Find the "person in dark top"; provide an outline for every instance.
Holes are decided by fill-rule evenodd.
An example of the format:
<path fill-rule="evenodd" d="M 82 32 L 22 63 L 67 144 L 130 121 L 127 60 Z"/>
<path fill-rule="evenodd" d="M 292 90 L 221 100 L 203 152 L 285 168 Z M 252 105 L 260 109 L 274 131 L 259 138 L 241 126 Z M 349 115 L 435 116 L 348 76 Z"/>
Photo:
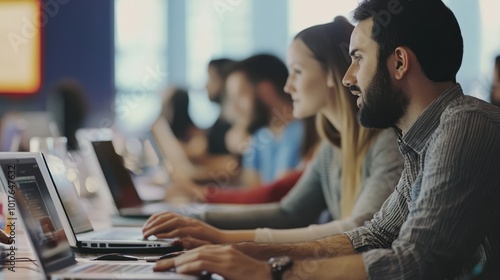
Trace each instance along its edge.
<path fill-rule="evenodd" d="M 161 117 L 165 118 L 172 132 L 181 145 L 187 157 L 196 164 L 200 157 L 204 157 L 207 145 L 207 143 L 205 131 L 197 127 L 193 121 L 189 113 L 189 105 L 190 101 L 188 92 L 186 89 L 175 87 L 170 87 L 167 91 L 162 106 Z"/>
<path fill-rule="evenodd" d="M 207 154 L 218 155 L 230 154 L 225 144 L 225 136 L 227 132 L 231 127 L 231 125 L 224 117 L 222 111 L 225 95 L 224 84 L 230 69 L 235 62 L 233 60 L 225 58 L 215 59 L 210 61 L 208 65 L 208 78 L 206 86 L 207 93 L 210 101 L 218 103 L 221 107 L 221 114 L 211 128 L 209 128 L 207 132 L 208 147 Z"/>
<path fill-rule="evenodd" d="M 76 131 L 83 126 L 87 114 L 88 104 L 86 98 L 86 94 L 80 83 L 72 79 L 67 79 L 59 82 L 55 87 L 54 91 L 49 95 L 48 104 L 48 109 L 51 113 L 55 121 L 62 136 L 66 136 L 68 150 L 78 150 L 78 145 L 76 137 Z"/>
<path fill-rule="evenodd" d="M 167 106 L 164 106 L 164 108 L 172 112 L 171 114 L 165 113 L 162 114 L 166 117 L 172 131 L 176 138 L 183 143 L 189 142 L 190 140 L 201 129 L 197 128 L 189 114 L 188 107 L 189 109 L 189 96 L 187 90 L 179 88 L 171 88 L 172 93 Z"/>

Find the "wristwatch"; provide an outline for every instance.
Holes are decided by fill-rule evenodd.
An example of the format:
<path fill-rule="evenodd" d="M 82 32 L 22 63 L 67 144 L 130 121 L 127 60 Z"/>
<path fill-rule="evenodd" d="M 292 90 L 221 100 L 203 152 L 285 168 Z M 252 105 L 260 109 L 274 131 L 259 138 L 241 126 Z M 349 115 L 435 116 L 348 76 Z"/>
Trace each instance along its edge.
<path fill-rule="evenodd" d="M 289 270 L 293 265 L 293 261 L 290 257 L 286 256 L 283 256 L 279 257 L 269 258 L 268 265 L 270 266 L 273 279 L 274 280 L 281 280 L 283 275 L 285 271 Z"/>

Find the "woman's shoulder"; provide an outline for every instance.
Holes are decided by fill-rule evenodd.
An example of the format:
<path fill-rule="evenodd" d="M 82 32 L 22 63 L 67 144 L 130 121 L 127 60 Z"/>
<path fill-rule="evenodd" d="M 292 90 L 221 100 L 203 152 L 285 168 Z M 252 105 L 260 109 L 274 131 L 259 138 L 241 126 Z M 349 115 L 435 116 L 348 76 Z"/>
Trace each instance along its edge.
<path fill-rule="evenodd" d="M 317 161 L 321 162 L 324 166 L 329 166 L 336 156 L 338 154 L 339 148 L 338 148 L 325 139 L 324 141 L 323 139 L 315 154 L 314 158 L 317 158 Z"/>
<path fill-rule="evenodd" d="M 377 148 L 375 147 L 381 148 L 389 146 L 393 146 L 397 147 L 397 140 L 398 138 L 396 133 L 393 128 L 388 128 L 380 131 L 377 136 L 376 136 L 372 145 L 372 148 Z"/>
<path fill-rule="evenodd" d="M 373 141 L 370 148 L 369 148 L 367 156 L 371 158 L 375 158 L 383 153 L 384 157 L 386 157 L 390 154 L 395 156 L 392 157 L 401 157 L 398 144 L 398 138 L 396 133 L 394 129 L 390 128 L 380 131 Z"/>

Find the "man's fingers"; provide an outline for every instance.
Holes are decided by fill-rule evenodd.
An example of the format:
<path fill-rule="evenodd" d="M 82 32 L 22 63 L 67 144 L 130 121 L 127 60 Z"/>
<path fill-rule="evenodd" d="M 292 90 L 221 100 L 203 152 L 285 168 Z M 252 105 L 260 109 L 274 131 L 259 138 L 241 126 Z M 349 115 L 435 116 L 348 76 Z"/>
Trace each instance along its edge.
<path fill-rule="evenodd" d="M 164 217 L 158 218 L 155 223 L 151 225 L 147 228 L 143 229 L 143 234 L 145 238 L 146 238 L 152 235 L 156 235 L 158 233 L 167 233 L 175 229 L 180 228 L 181 228 L 187 223 L 184 218 L 175 216 L 175 217 L 166 216 Z"/>
<path fill-rule="evenodd" d="M 236 279 L 258 279 L 262 277 L 254 278 L 255 274 L 260 272 L 261 276 L 268 273 L 262 268 L 267 267 L 267 264 L 258 262 L 247 257 L 230 246 L 212 245 L 207 245 L 187 252 L 173 260 L 173 266 L 172 263 L 168 263 L 168 269 L 175 266 L 177 273 L 199 275 L 203 272 L 216 273 L 229 280 Z"/>
<path fill-rule="evenodd" d="M 143 232 L 144 237 L 148 237 L 152 235 L 158 236 L 158 234 L 169 234 L 173 237 L 177 237 L 178 235 L 172 235 L 173 231 L 178 231 L 174 234 L 182 234 L 185 230 L 187 234 L 189 222 L 188 218 L 182 217 L 174 217 L 172 218 L 168 217 L 163 220 L 159 219 L 158 225 L 151 227 Z M 181 237 L 183 236 L 178 236 Z"/>
<path fill-rule="evenodd" d="M 191 262 L 195 261 L 200 258 L 206 258 L 211 259 L 208 252 L 213 250 L 206 245 L 205 247 L 196 249 L 196 250 L 189 251 L 177 257 L 169 259 L 164 259 L 157 262 L 155 268 L 154 266 L 154 271 L 166 271 L 174 267 L 178 267 Z"/>
<path fill-rule="evenodd" d="M 162 271 L 167 271 L 174 267 L 174 259 L 164 259 L 158 261 L 153 269 L 153 270 L 157 272 Z"/>
<path fill-rule="evenodd" d="M 178 266 L 176 266 L 176 272 L 179 273 L 183 274 L 200 275 L 203 271 L 208 271 L 212 273 L 218 273 L 215 271 L 219 271 L 218 266 L 219 262 L 215 261 L 205 260 L 198 260 L 191 262 Z"/>
<path fill-rule="evenodd" d="M 208 261 L 221 261 L 220 250 L 218 249 L 221 245 L 205 245 L 207 246 L 200 247 L 187 252 L 176 258 L 174 258 L 175 266 L 178 267 L 192 262 L 201 260 Z"/>

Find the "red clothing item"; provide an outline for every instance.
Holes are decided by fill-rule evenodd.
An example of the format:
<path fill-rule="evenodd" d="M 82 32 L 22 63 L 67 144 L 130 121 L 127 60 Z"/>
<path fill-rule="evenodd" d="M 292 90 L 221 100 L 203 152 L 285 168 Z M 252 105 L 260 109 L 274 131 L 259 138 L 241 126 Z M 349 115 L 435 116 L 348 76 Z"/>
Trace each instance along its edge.
<path fill-rule="evenodd" d="M 267 185 L 257 186 L 250 189 L 230 189 L 214 187 L 207 187 L 206 202 L 211 203 L 221 203 L 244 204 L 252 204 L 276 202 L 280 201 L 293 187 L 300 178 L 303 173 L 303 169 L 299 171 L 293 171 L 284 176 L 283 178 Z"/>

